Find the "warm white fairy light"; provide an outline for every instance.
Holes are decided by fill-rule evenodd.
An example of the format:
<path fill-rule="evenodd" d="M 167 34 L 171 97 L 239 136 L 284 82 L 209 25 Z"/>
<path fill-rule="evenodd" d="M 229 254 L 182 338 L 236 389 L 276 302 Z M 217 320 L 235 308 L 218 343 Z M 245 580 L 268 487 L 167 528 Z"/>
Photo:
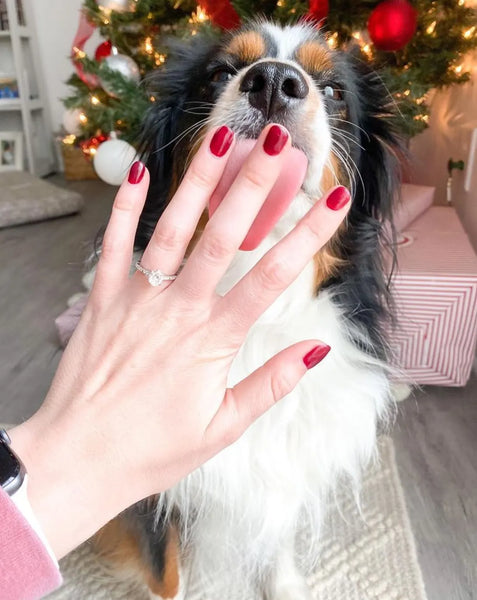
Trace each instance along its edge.
<path fill-rule="evenodd" d="M 71 134 L 67 135 L 62 139 L 63 143 L 68 145 L 72 145 L 74 144 L 76 140 L 76 136 L 74 134 Z"/>
<path fill-rule="evenodd" d="M 80 113 L 79 117 L 79 121 L 83 124 L 86 124 L 88 122 L 88 118 L 87 117 L 84 113 Z"/>
<path fill-rule="evenodd" d="M 454 67 L 454 71 L 456 74 L 460 74 L 462 72 L 463 68 L 463 64 L 461 64 Z"/>
<path fill-rule="evenodd" d="M 353 38 L 359 41 L 361 38 L 361 33 L 357 31 L 358 32 L 353 32 L 352 35 Z"/>
<path fill-rule="evenodd" d="M 459 0 L 458 5 L 460 6 L 464 6 L 465 2 L 465 0 Z"/>
<path fill-rule="evenodd" d="M 329 47 L 329 48 L 334 49 L 337 47 L 338 41 L 338 33 L 336 32 L 329 37 L 328 36 L 327 43 Z"/>
<path fill-rule="evenodd" d="M 190 18 L 189 19 L 189 23 L 192 24 L 199 24 L 203 23 L 209 19 L 209 18 L 204 8 L 203 8 L 199 5 L 197 5 L 196 12 L 193 12 Z"/>
<path fill-rule="evenodd" d="M 164 54 L 160 54 L 156 52 L 154 56 L 156 66 L 160 66 L 160 65 L 164 64 L 164 63 L 166 59 L 166 55 Z"/>
<path fill-rule="evenodd" d="M 196 11 L 196 17 L 198 22 L 204 22 L 208 20 L 208 16 L 204 8 L 199 5 L 198 4 Z"/>
<path fill-rule="evenodd" d="M 72 49 L 73 54 L 75 59 L 82 59 L 86 57 L 86 53 L 82 50 L 75 46 Z"/>
<path fill-rule="evenodd" d="M 427 34 L 431 35 L 434 33 L 436 26 L 437 22 L 435 21 L 433 21 L 427 28 L 426 30 Z"/>
<path fill-rule="evenodd" d="M 151 37 L 147 37 L 144 42 L 144 51 L 148 54 L 153 54 L 154 50 Z"/>
<path fill-rule="evenodd" d="M 475 32 L 476 30 L 476 26 L 473 26 L 464 32 L 463 37 L 466 39 L 470 39 Z"/>
<path fill-rule="evenodd" d="M 361 48 L 364 53 L 368 58 L 372 58 L 373 56 L 372 48 L 371 44 L 367 43 L 362 45 L 361 44 Z"/>
<path fill-rule="evenodd" d="M 100 104 L 100 101 L 98 97 L 94 95 L 90 97 L 90 100 L 91 104 L 96 106 Z"/>

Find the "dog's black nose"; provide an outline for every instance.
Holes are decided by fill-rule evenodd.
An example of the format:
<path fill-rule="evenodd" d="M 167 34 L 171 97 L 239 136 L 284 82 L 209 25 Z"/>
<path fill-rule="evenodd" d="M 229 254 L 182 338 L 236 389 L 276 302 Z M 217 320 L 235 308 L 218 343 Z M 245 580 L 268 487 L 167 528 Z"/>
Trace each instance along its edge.
<path fill-rule="evenodd" d="M 303 76 L 299 70 L 288 64 L 269 61 L 271 62 L 261 62 L 250 68 L 242 79 L 240 86 L 240 91 L 248 93 L 249 101 L 252 106 L 260 110 L 267 119 L 272 117 L 299 101 L 303 100 L 309 94 L 309 87 Z"/>

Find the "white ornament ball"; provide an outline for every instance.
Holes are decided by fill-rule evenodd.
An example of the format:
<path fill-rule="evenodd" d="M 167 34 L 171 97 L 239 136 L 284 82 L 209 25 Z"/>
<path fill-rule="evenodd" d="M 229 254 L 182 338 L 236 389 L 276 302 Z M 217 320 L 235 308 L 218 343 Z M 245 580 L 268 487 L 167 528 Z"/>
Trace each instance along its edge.
<path fill-rule="evenodd" d="M 112 54 L 105 58 L 103 62 L 109 69 L 118 72 L 126 78 L 138 84 L 140 80 L 140 72 L 138 66 L 132 58 L 126 55 L 118 54 Z M 103 88 L 110 96 L 115 96 L 115 92 L 110 85 L 101 78 L 99 79 Z"/>
<path fill-rule="evenodd" d="M 134 11 L 134 4 L 129 0 L 95 0 L 99 7 L 104 9 L 119 12 L 130 12 Z"/>
<path fill-rule="evenodd" d="M 68 134 L 72 134 L 78 137 L 81 133 L 81 126 L 80 115 L 84 112 L 80 109 L 69 109 L 64 113 L 62 122 L 64 127 Z"/>
<path fill-rule="evenodd" d="M 137 153 L 134 147 L 125 141 L 113 138 L 102 143 L 98 148 L 94 156 L 94 167 L 98 175 L 102 180 L 111 185 L 120 185 L 125 178 L 131 165 L 137 158 Z"/>

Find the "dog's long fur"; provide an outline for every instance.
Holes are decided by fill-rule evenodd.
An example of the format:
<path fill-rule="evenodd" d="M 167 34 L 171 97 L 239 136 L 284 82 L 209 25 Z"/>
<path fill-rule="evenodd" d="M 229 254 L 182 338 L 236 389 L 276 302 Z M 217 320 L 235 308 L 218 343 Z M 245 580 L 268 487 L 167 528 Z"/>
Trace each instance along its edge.
<path fill-rule="evenodd" d="M 238 253 L 222 282 L 218 293 L 225 293 L 273 244 L 277 242 L 330 186 L 341 182 L 352 189 L 352 205 L 347 221 L 336 236 L 253 327 L 232 366 L 229 382 L 232 386 L 281 349 L 299 340 L 317 336 L 331 345 L 332 351 L 320 367 L 309 372 L 291 394 L 253 425 L 241 439 L 158 499 L 158 508 L 144 512 L 144 505 L 131 508 L 125 517 L 129 528 L 135 529 L 146 559 L 160 581 L 165 566 L 157 555 L 157 544 L 164 544 L 164 534 L 172 520 L 179 527 L 181 561 L 211 597 L 231 600 L 250 597 L 278 600 L 306 599 L 308 595 L 299 564 L 315 555 L 314 543 L 304 556 L 295 556 L 295 535 L 302 526 L 311 529 L 313 542 L 318 541 L 326 507 L 339 483 L 346 480 L 357 490 L 361 471 L 373 455 L 378 420 L 386 417 L 389 405 L 387 350 L 383 325 L 389 314 L 387 285 L 382 263 L 383 221 L 390 220 L 397 183 L 399 145 L 391 129 L 389 99 L 380 78 L 355 55 L 330 51 L 320 33 L 306 24 L 283 28 L 264 22 L 252 24 L 222 40 L 202 39 L 175 48 L 155 82 L 157 99 L 145 122 L 143 145 L 151 175 L 151 187 L 137 233 L 137 246 L 145 247 L 158 221 L 206 128 L 226 123 L 240 136 L 255 138 L 267 122 L 280 122 L 290 130 L 294 144 L 306 153 L 310 164 L 301 190 L 279 223 L 255 251 Z M 241 79 L 254 65 L 266 61 L 292 66 L 306 82 L 310 91 L 306 98 L 266 114 L 250 105 L 248 93 L 240 90 Z M 187 597 L 185 579 L 179 592 Z"/>

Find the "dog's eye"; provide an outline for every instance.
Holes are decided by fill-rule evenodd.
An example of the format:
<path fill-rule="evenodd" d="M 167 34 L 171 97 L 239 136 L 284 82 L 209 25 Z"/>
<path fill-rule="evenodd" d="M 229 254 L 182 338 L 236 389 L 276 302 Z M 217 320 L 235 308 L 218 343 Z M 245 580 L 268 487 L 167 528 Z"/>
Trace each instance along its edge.
<path fill-rule="evenodd" d="M 218 69 L 212 74 L 211 79 L 211 81 L 217 83 L 224 83 L 228 81 L 232 78 L 232 74 L 230 70 L 226 68 L 220 68 L 222 69 Z"/>
<path fill-rule="evenodd" d="M 334 86 L 330 85 L 326 85 L 323 89 L 324 95 L 327 97 L 337 101 L 343 101 L 343 95 L 341 90 Z"/>

